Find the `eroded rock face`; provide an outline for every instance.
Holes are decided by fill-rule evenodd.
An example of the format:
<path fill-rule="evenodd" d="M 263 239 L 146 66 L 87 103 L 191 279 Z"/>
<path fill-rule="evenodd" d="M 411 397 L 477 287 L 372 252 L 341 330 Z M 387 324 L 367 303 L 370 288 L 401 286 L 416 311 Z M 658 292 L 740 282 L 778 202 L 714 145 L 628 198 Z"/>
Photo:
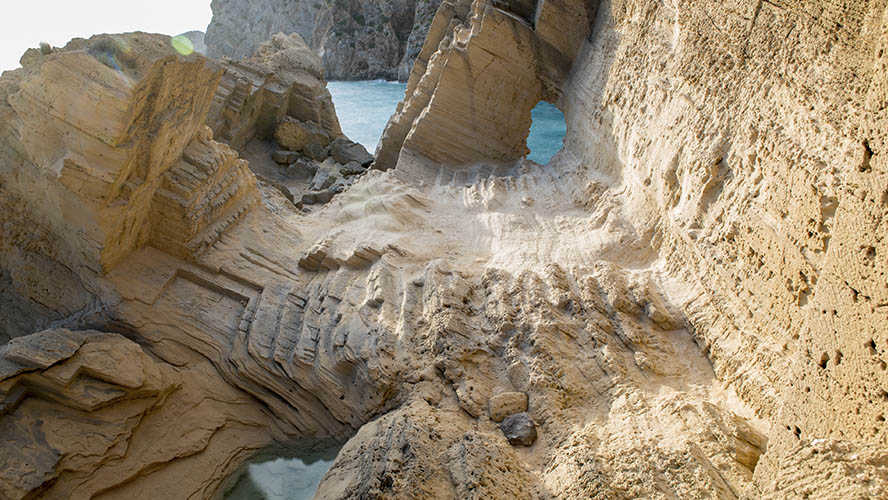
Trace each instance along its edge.
<path fill-rule="evenodd" d="M 377 165 L 328 203 L 308 213 L 295 211 L 277 187 L 256 183 L 234 150 L 213 141 L 204 124 L 221 74 L 212 63 L 170 55 L 163 38 L 131 34 L 134 66 L 109 72 L 101 37 L 49 55 L 26 54 L 26 68 L 0 77 L 2 236 L 0 246 L 4 307 L 22 314 L 5 320 L 17 339 L 2 348 L 3 429 L 44 429 L 28 438 L 0 441 L 4 458 L 26 453 L 37 465 L 12 458 L 14 474 L 0 475 L 0 491 L 14 497 L 208 497 L 245 456 L 273 441 L 297 437 L 349 438 L 318 491 L 317 498 L 457 499 L 692 498 L 881 498 L 887 494 L 883 304 L 888 299 L 881 274 L 888 249 L 878 237 L 886 219 L 883 117 L 879 103 L 887 100 L 882 48 L 888 41 L 886 6 L 853 2 L 809 16 L 810 4 L 627 1 L 443 2 L 413 72 L 405 100 L 389 125 Z M 522 159 L 524 116 L 539 98 L 563 109 L 569 127 L 564 148 L 546 167 Z M 120 87 L 90 121 L 126 131 L 118 144 L 97 125 L 40 149 L 38 131 L 62 130 L 76 115 L 56 112 L 102 94 L 95 73 Z M 150 221 L 143 239 L 110 238 L 98 228 L 116 228 L 110 209 L 134 213 L 133 220 Z M 129 189 L 139 197 L 118 202 L 104 194 L 133 171 L 156 180 Z M 506 435 L 492 416 L 496 407 L 536 430 Z M 137 91 L 150 84 L 161 101 L 167 94 L 200 96 L 158 108 Z M 315 164 L 309 182 L 330 189 L 331 168 Z M 100 422 L 102 439 L 83 444 L 90 420 Z M 60 68 L 79 68 L 68 81 L 43 82 Z M 52 107 L 33 97 L 43 88 L 58 89 Z M 189 134 L 163 149 L 155 141 L 176 135 L 157 124 Z M 129 150 L 156 150 L 131 167 Z M 102 155 L 81 158 L 84 145 L 97 144 Z M 79 383 L 93 384 L 99 392 L 71 390 Z M 159 435 L 153 415 L 173 429 Z M 245 123 L 239 111 L 219 123 Z M 56 279 L 73 293 L 58 293 Z"/>
<path fill-rule="evenodd" d="M 189 359 L 187 368 L 163 362 L 145 352 L 139 345 L 119 335 L 90 331 L 49 330 L 14 339 L 0 349 L 0 415 L 3 452 L 0 456 L 0 494 L 9 499 L 32 498 L 35 492 L 46 498 L 92 498 L 104 496 L 125 497 L 147 486 L 156 494 L 178 498 L 186 490 L 208 498 L 228 471 L 227 460 L 246 457 L 262 443 L 270 443 L 275 435 L 274 423 L 249 401 L 248 396 L 224 384 L 213 383 L 211 364 L 196 357 Z M 189 473 L 196 469 L 204 470 L 199 476 Z M 106 489 L 126 483 L 110 492 Z M 157 464 L 168 465 L 157 471 Z"/>
<path fill-rule="evenodd" d="M 213 130 L 215 137 L 240 151 L 254 138 L 266 141 L 272 140 L 281 121 L 287 119 L 310 122 L 320 129 L 320 133 L 333 137 L 342 136 L 338 119 L 326 83 L 320 61 L 312 52 L 298 34 L 286 35 L 279 33 L 259 47 L 251 58 L 234 61 L 226 58 L 221 61 L 224 71 L 207 118 L 207 123 Z"/>
<path fill-rule="evenodd" d="M 345 80 L 383 79 L 405 81 L 425 39 L 431 21 L 441 0 L 375 0 L 371 1 L 343 0 L 316 2 L 305 0 L 265 0 L 250 2 L 239 0 L 213 0 L 212 5 L 214 14 L 206 36 L 210 56 L 238 59 L 249 56 L 263 42 L 277 32 L 299 33 L 322 58 L 328 79 Z"/>
<path fill-rule="evenodd" d="M 399 155 L 419 154 L 425 159 L 455 167 L 486 163 L 496 166 L 510 165 L 527 155 L 526 139 L 531 122 L 531 109 L 543 99 L 555 103 L 560 97 L 560 90 L 582 41 L 590 32 L 598 2 L 541 2 L 538 10 L 533 2 L 473 2 L 466 0 L 445 0 L 433 21 L 428 38 L 411 73 L 405 98 L 388 124 L 381 140 L 375 168 L 386 170 L 397 164 Z"/>

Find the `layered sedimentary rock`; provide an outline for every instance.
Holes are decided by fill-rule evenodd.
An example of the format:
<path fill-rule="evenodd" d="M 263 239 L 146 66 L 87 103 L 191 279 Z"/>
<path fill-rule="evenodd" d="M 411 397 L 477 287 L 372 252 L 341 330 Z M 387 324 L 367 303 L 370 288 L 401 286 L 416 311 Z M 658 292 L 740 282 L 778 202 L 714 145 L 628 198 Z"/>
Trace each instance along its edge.
<path fill-rule="evenodd" d="M 264 0 L 257 2 L 247 2 L 240 0 L 213 0 L 213 19 L 207 30 L 206 40 L 211 57 L 225 56 L 237 59 L 250 56 L 263 42 L 278 32 L 299 33 L 322 58 L 328 79 L 339 80 L 384 79 L 405 81 L 421 48 L 440 0 L 376 0 L 372 1 L 342 0 L 315 2 L 304 0 Z"/>
<path fill-rule="evenodd" d="M 320 59 L 311 51 L 299 35 L 278 33 L 260 46 L 251 58 L 235 61 L 225 57 L 219 61 L 223 74 L 207 118 L 215 138 L 228 144 L 247 159 L 252 170 L 259 179 L 274 186 L 296 207 L 325 203 L 352 184 L 357 175 L 363 174 L 374 158 L 361 146 L 347 139 L 342 133 L 326 83 Z"/>
<path fill-rule="evenodd" d="M 276 433 L 274 421 L 251 403 L 249 396 L 223 384 L 212 383 L 213 365 L 198 356 L 190 356 L 186 367 L 161 361 L 121 335 L 89 331 L 50 330 L 14 339 L 0 349 L 0 433 L 4 441 L 0 464 L 0 494 L 4 498 L 126 498 L 148 488 L 154 497 L 183 498 L 186 490 L 208 498 L 231 468 L 228 461 L 247 458 L 253 450 L 271 442 Z"/>
<path fill-rule="evenodd" d="M 588 36 L 597 6 L 596 2 L 541 2 L 538 9 L 534 2 L 515 2 L 504 4 L 463 0 L 446 0 L 436 15 L 428 39 L 408 82 L 407 95 L 386 128 L 381 142 L 376 168 L 383 170 L 391 168 L 397 163 L 398 155 L 417 153 L 432 161 L 456 167 L 484 162 L 498 166 L 510 166 L 527 154 L 526 140 L 531 122 L 531 109 L 543 99 L 555 103 L 561 96 L 561 88 L 582 41 Z M 568 26 L 561 25 L 569 18 Z"/>
<path fill-rule="evenodd" d="M 888 42 L 888 11 L 882 3 L 659 2 L 650 0 L 503 2 L 443 2 L 412 74 L 406 97 L 388 128 L 376 166 L 324 207 L 301 213 L 272 185 L 257 185 L 236 152 L 210 138 L 206 123 L 221 66 L 169 53 L 168 39 L 129 34 L 130 59 L 106 50 L 108 37 L 76 42 L 58 54 L 26 54 L 24 69 L 0 77 L 2 236 L 0 262 L 7 342 L 0 352 L 0 429 L 27 429 L 2 442 L 11 473 L 0 475 L 0 491 L 9 497 L 156 498 L 207 497 L 244 458 L 271 441 L 310 437 L 348 440 L 317 492 L 317 498 L 459 499 L 689 498 L 881 498 L 888 494 L 886 423 L 885 242 L 880 239 L 888 213 L 883 107 L 888 100 L 883 46 Z M 545 167 L 523 159 L 530 108 L 542 98 L 562 108 L 569 128 L 563 150 Z M 120 201 L 103 193 L 133 172 L 149 172 L 136 197 Z M 143 222 L 140 238 L 107 238 L 119 211 Z M 109 90 L 112 106 L 82 107 Z M 159 120 L 187 135 L 172 142 Z M 60 135 L 75 119 L 90 125 Z M 151 415 L 166 423 L 164 438 Z M 56 99 L 36 98 L 45 87 Z"/>
<path fill-rule="evenodd" d="M 320 60 L 308 47 L 298 34 L 286 35 L 278 33 L 260 46 L 252 57 L 236 61 L 227 58 L 221 61 L 224 71 L 206 121 L 214 132 L 215 137 L 226 142 L 236 149 L 241 150 L 254 138 L 267 141 L 272 140 L 279 122 L 286 117 L 293 117 L 302 121 L 312 121 L 333 138 L 342 135 L 339 123 L 326 83 Z"/>

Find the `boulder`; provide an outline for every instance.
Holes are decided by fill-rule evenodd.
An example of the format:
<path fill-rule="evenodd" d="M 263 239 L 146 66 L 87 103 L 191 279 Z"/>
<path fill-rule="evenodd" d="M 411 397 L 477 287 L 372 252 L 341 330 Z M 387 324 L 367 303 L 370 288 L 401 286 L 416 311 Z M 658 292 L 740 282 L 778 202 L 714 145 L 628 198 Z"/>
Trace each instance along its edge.
<path fill-rule="evenodd" d="M 313 191 L 318 191 L 326 189 L 334 184 L 339 176 L 331 175 L 330 170 L 322 169 L 318 170 L 311 182 L 309 189 Z"/>
<path fill-rule="evenodd" d="M 272 159 L 277 163 L 283 165 L 290 165 L 294 163 L 302 156 L 297 153 L 289 151 L 281 150 L 275 150 L 271 155 Z"/>
<path fill-rule="evenodd" d="M 311 205 L 316 203 L 316 193 L 306 193 L 302 195 L 301 201 L 303 205 Z"/>
<path fill-rule="evenodd" d="M 300 157 L 294 164 L 289 167 L 289 170 L 293 171 L 292 176 L 298 176 L 311 178 L 318 172 L 319 166 L 318 164 L 306 157 Z"/>
<path fill-rule="evenodd" d="M 517 392 L 504 392 L 491 397 L 489 401 L 489 410 L 490 418 L 496 422 L 500 422 L 507 416 L 527 411 L 528 405 L 528 398 L 525 393 Z"/>
<path fill-rule="evenodd" d="M 374 158 L 363 146 L 347 139 L 341 138 L 334 140 L 329 151 L 331 155 L 337 163 L 345 165 L 355 162 L 363 166 L 368 166 L 373 162 Z"/>
<path fill-rule="evenodd" d="M 357 162 L 350 162 L 344 166 L 340 169 L 340 173 L 344 176 L 351 176 L 363 174 L 366 170 L 366 168 Z"/>
<path fill-rule="evenodd" d="M 332 200 L 335 193 L 330 190 L 326 189 L 315 193 L 315 198 L 316 204 L 323 204 L 327 203 Z"/>
<path fill-rule="evenodd" d="M 279 123 L 275 132 L 275 138 L 280 145 L 290 151 L 302 152 L 310 143 L 317 143 L 322 147 L 330 144 L 331 138 L 327 131 L 312 121 L 303 122 L 290 116 L 285 116 Z"/>
<path fill-rule="evenodd" d="M 329 156 L 330 150 L 329 146 L 322 145 L 320 142 L 315 141 L 310 143 L 304 148 L 303 153 L 314 160 L 319 162 L 323 162 Z"/>
<path fill-rule="evenodd" d="M 530 446 L 536 441 L 537 437 L 536 425 L 530 415 L 524 411 L 507 417 L 503 420 L 499 427 L 512 446 Z"/>

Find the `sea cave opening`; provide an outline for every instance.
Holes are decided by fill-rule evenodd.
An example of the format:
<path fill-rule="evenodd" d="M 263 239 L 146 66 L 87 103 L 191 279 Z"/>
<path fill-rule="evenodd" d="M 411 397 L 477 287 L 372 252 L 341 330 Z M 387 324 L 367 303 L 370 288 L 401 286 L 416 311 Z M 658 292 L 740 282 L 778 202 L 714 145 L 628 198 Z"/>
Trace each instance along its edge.
<path fill-rule="evenodd" d="M 547 164 L 563 146 L 563 142 L 567 129 L 564 114 L 555 106 L 545 101 L 540 101 L 531 111 L 532 122 L 527 140 L 527 146 L 530 151 L 526 158 L 530 160 L 543 165 Z"/>

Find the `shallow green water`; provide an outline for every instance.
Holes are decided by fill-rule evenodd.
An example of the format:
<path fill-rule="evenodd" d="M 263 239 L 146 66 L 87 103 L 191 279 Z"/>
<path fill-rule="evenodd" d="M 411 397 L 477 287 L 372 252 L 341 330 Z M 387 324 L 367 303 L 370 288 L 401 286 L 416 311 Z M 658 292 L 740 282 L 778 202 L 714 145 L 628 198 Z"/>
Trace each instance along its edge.
<path fill-rule="evenodd" d="M 331 466 L 342 445 L 313 445 L 301 449 L 278 447 L 267 450 L 243 466 L 233 479 L 233 483 L 223 487 L 222 494 L 217 497 L 226 500 L 308 500 L 312 499 L 322 478 Z"/>
<path fill-rule="evenodd" d="M 395 111 L 398 103 L 404 96 L 406 85 L 401 83 L 375 80 L 373 81 L 334 81 L 327 84 L 333 99 L 343 132 L 351 139 L 362 144 L 369 152 L 374 152 L 388 120 Z M 531 151 L 528 158 L 544 165 L 561 148 L 566 129 L 565 121 L 561 112 L 549 103 L 541 102 L 532 111 L 533 122 L 528 139 L 528 146 Z"/>

